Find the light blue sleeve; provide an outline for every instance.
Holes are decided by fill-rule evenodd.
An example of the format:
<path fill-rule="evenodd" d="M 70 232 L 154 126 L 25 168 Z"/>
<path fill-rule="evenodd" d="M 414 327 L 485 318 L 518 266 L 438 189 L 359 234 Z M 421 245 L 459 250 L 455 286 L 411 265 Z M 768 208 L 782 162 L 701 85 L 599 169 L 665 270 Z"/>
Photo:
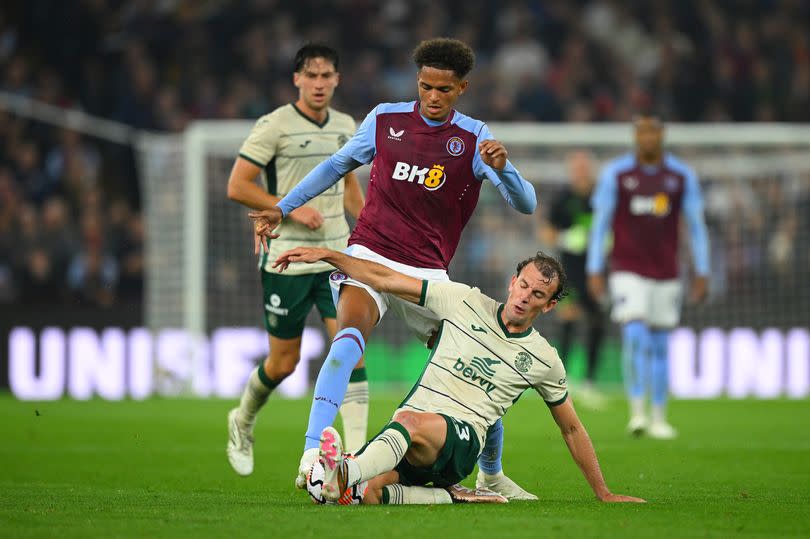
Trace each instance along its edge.
<path fill-rule="evenodd" d="M 696 175 L 691 169 L 687 169 L 683 205 L 683 210 L 689 230 L 690 240 L 696 274 L 703 276 L 708 276 L 710 270 L 709 255 L 709 239 L 703 213 L 703 202 L 699 182 Z"/>
<path fill-rule="evenodd" d="M 602 171 L 591 199 L 591 204 L 593 208 L 593 218 L 588 247 L 586 266 L 587 274 L 598 274 L 605 270 L 605 254 L 604 245 L 605 239 L 611 227 L 617 202 L 617 180 L 614 166 L 607 164 Z"/>
<path fill-rule="evenodd" d="M 376 118 L 378 108 L 374 108 L 366 117 L 353 137 L 333 155 L 310 171 L 287 195 L 280 200 L 277 206 L 285 216 L 335 184 L 347 173 L 362 165 L 370 162 L 376 153 Z"/>
<path fill-rule="evenodd" d="M 484 163 L 477 148 L 478 143 L 493 138 L 486 125 L 483 126 L 478 136 L 473 161 L 473 173 L 479 180 L 488 179 L 493 183 L 510 206 L 524 214 L 531 214 L 535 211 L 537 204 L 536 192 L 532 184 L 525 180 L 508 159 L 503 170 L 496 170 Z"/>

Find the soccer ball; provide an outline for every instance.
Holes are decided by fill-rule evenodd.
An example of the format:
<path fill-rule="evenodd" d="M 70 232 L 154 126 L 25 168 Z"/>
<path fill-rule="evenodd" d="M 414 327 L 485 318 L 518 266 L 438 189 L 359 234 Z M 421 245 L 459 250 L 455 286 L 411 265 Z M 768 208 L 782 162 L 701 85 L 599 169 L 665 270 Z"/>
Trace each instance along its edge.
<path fill-rule="evenodd" d="M 365 496 L 368 485 L 367 481 L 362 482 L 346 489 L 346 490 L 337 502 L 328 501 L 322 497 L 322 489 L 324 474 L 324 469 L 320 461 L 315 461 L 306 476 L 306 489 L 313 503 L 318 504 L 328 504 L 351 505 L 360 504 Z"/>

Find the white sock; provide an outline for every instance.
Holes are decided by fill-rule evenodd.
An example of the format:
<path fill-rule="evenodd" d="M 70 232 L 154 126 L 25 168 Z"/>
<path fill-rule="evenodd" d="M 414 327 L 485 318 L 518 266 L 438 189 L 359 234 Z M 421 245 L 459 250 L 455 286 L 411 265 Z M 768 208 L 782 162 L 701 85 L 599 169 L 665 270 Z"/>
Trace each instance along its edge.
<path fill-rule="evenodd" d="M 664 405 L 652 405 L 651 410 L 651 417 L 653 423 L 666 423 L 666 410 Z"/>
<path fill-rule="evenodd" d="M 368 382 L 366 380 L 355 382 L 349 382 L 345 396 L 339 411 L 342 419 L 344 435 L 343 439 L 346 451 L 353 453 L 360 449 L 367 439 L 368 407 L 369 394 L 368 387 Z"/>
<path fill-rule="evenodd" d="M 398 423 L 391 423 L 385 430 L 366 446 L 363 452 L 352 459 L 347 459 L 347 471 L 348 487 L 373 478 L 383 473 L 394 469 L 406 453 L 410 445 L 410 437 L 405 429 Z"/>
<path fill-rule="evenodd" d="M 398 484 L 392 484 L 383 487 L 383 497 L 384 503 L 391 504 L 452 504 L 452 499 L 449 493 L 445 489 L 416 486 L 409 487 Z"/>
<path fill-rule="evenodd" d="M 644 409 L 645 403 L 644 398 L 634 397 L 630 399 L 630 409 L 631 417 L 642 416 L 642 417 L 646 415 Z"/>
<path fill-rule="evenodd" d="M 255 419 L 258 412 L 266 402 L 272 390 L 261 380 L 257 370 L 262 369 L 264 365 L 260 365 L 259 368 L 253 370 L 249 378 L 241 398 L 240 403 L 237 420 L 241 423 L 242 428 L 252 429 L 255 423 Z"/>

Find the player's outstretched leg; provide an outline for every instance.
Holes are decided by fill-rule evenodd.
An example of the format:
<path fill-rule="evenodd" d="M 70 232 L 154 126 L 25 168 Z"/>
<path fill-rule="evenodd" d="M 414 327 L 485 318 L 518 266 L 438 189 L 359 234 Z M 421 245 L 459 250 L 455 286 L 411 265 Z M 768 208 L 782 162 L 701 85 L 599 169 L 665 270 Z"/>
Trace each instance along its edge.
<path fill-rule="evenodd" d="M 660 439 L 673 439 L 678 435 L 675 428 L 667 422 L 665 411 L 668 393 L 668 340 L 669 332 L 665 330 L 653 330 L 651 334 L 652 349 L 651 358 L 650 377 L 651 399 L 651 420 L 648 430 L 649 437 Z"/>
<path fill-rule="evenodd" d="M 333 424 L 345 395 L 352 371 L 364 352 L 365 343 L 362 333 L 354 328 L 347 328 L 338 332 L 333 341 L 326 359 L 319 373 L 315 388 L 305 441 L 305 451 L 301 459 L 296 480 L 296 487 L 304 489 L 306 482 L 306 474 L 318 456 L 317 450 L 323 429 Z"/>
<path fill-rule="evenodd" d="M 501 460 L 503 445 L 503 436 L 504 428 L 500 418 L 488 429 L 485 446 L 478 460 L 479 470 L 476 480 L 476 487 L 480 489 L 488 489 L 501 494 L 509 499 L 524 500 L 538 500 L 537 496 L 523 489 L 503 473 Z"/>
<path fill-rule="evenodd" d="M 633 320 L 624 325 L 622 347 L 624 378 L 630 404 L 630 420 L 627 427 L 628 432 L 636 436 L 643 434 L 648 427 L 648 419 L 644 409 L 645 399 L 645 387 L 647 364 L 651 346 L 650 339 L 650 331 L 646 324 L 638 320 Z"/>

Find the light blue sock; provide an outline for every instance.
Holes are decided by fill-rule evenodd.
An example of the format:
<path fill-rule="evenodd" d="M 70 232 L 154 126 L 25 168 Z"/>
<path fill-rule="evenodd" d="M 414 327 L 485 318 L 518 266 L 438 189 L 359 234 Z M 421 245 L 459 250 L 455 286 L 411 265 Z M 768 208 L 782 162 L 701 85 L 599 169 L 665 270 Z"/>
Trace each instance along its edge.
<path fill-rule="evenodd" d="M 320 371 L 316 382 L 305 440 L 305 450 L 318 447 L 322 430 L 333 424 L 346 392 L 352 371 L 363 354 L 365 343 L 361 332 L 354 328 L 347 328 L 337 332 L 325 361 Z"/>
<path fill-rule="evenodd" d="M 626 323 L 623 328 L 623 335 L 622 350 L 624 377 L 627 393 L 630 398 L 642 398 L 645 393 L 647 362 L 650 354 L 651 342 L 650 331 L 646 324 L 637 320 Z"/>
<path fill-rule="evenodd" d="M 500 418 L 488 429 L 484 448 L 478 459 L 478 463 L 480 470 L 487 474 L 496 474 L 502 470 L 502 464 L 501 460 L 503 448 L 503 436 L 504 428 Z"/>
<path fill-rule="evenodd" d="M 651 399 L 652 404 L 658 406 L 663 406 L 666 402 L 668 394 L 668 344 L 669 330 L 652 330 L 650 335 L 652 352 L 651 354 L 650 377 Z"/>

